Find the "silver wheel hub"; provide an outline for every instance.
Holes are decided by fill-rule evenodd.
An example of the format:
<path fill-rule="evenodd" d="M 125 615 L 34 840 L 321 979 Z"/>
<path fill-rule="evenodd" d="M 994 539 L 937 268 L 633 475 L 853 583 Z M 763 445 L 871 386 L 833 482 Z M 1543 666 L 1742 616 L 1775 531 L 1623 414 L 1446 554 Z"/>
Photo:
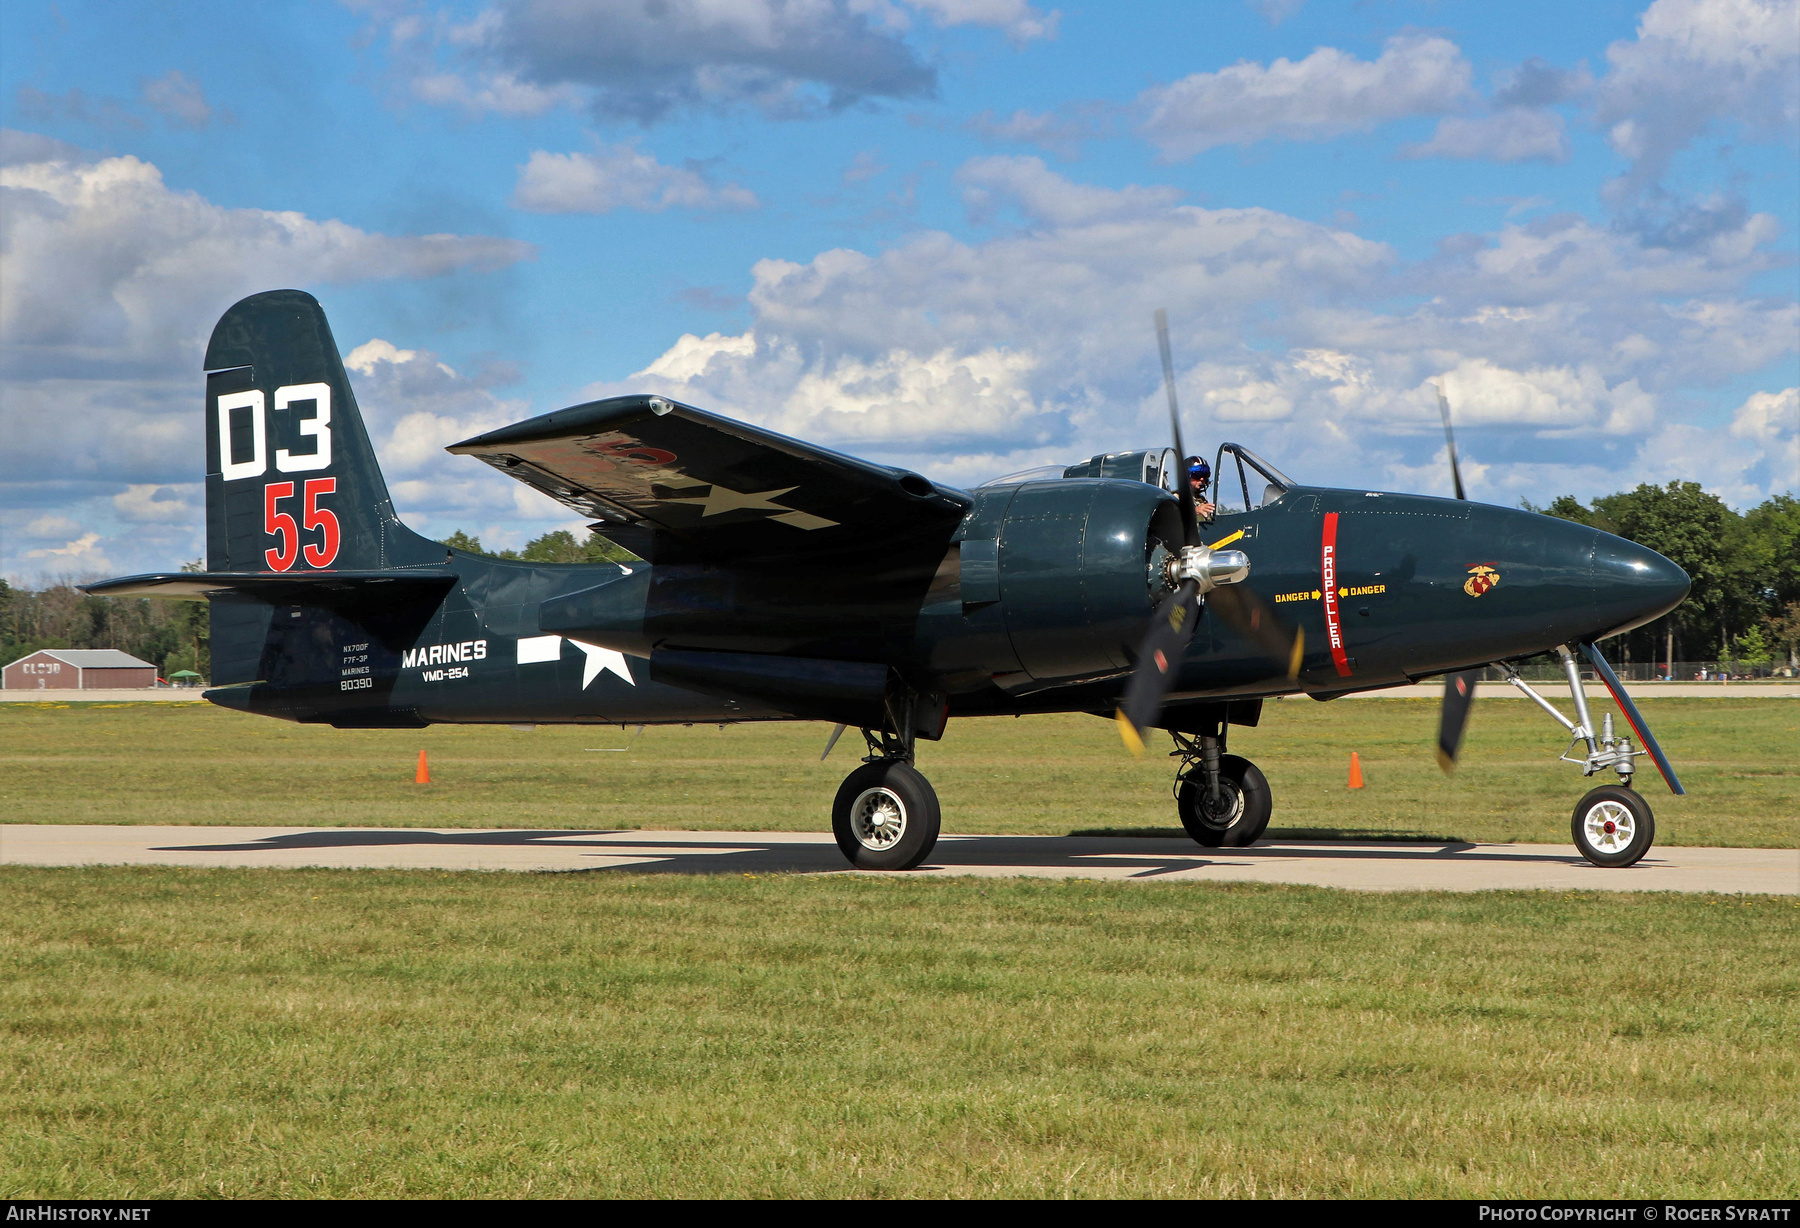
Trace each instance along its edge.
<path fill-rule="evenodd" d="M 1214 809 L 1204 782 L 1196 778 L 1191 782 L 1195 791 L 1194 803 L 1196 811 L 1207 825 L 1220 829 L 1227 829 L 1241 818 L 1244 810 L 1244 799 L 1242 793 L 1229 781 L 1221 780 L 1218 810 Z"/>
<path fill-rule="evenodd" d="M 850 826 L 855 837 L 862 846 L 873 851 L 884 851 L 892 848 L 903 837 L 907 823 L 906 806 L 898 795 L 886 787 L 877 787 L 866 790 L 857 797 L 850 810 Z"/>
<path fill-rule="evenodd" d="M 1629 807 L 1618 801 L 1607 799 L 1598 802 L 1588 810 L 1583 820 L 1583 830 L 1589 844 L 1600 852 L 1607 853 L 1623 852 L 1632 842 L 1637 830 L 1635 815 Z"/>

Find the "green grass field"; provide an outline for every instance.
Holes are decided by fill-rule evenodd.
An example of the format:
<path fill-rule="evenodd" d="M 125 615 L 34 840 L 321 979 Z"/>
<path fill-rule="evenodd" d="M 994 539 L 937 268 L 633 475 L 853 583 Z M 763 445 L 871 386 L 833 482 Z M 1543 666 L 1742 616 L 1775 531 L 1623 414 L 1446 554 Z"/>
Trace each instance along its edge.
<path fill-rule="evenodd" d="M 1126 1196 L 1130 1195 L 1793 1196 L 1800 1193 L 1800 904 L 1789 898 L 1596 893 L 1368 894 L 1297 888 L 1029 880 L 0 867 L 0 1197 L 309 1196 Z M 823 726 L 650 729 L 630 747 L 617 729 L 450 729 L 378 734 L 291 726 L 196 705 L 0 705 L 0 821 L 818 829 L 853 750 L 819 763 Z M 1430 761 L 1434 706 L 1399 700 L 1271 704 L 1264 727 L 1234 732 L 1234 748 L 1263 764 L 1278 795 L 1277 828 L 1562 841 L 1579 774 L 1552 762 L 1546 724 L 1516 701 L 1478 707 L 1461 773 L 1447 781 Z M 1127 759 L 1106 721 L 1048 717 L 961 723 L 919 760 L 944 796 L 948 830 L 1032 832 L 1169 827 L 1168 763 Z M 1795 846 L 1799 805 L 1790 763 L 1800 703 L 1666 699 L 1650 710 L 1693 795 L 1655 798 L 1665 842 Z M 1361 752 L 1368 788 L 1343 788 L 1349 750 Z M 430 752 L 434 784 L 411 783 L 418 749 Z"/>
<path fill-rule="evenodd" d="M 813 724 L 648 729 L 638 738 L 609 727 L 434 727 L 420 731 L 341 731 L 250 717 L 201 704 L 75 704 L 0 704 L 0 822 L 823 830 L 837 785 L 862 751 L 852 731 L 826 763 L 818 761 L 829 727 Z M 1411 834 L 1479 841 L 1566 842 L 1573 803 L 1593 783 L 1555 758 L 1565 743 L 1548 719 L 1520 699 L 1493 700 L 1476 706 L 1458 773 L 1446 779 L 1435 765 L 1436 702 L 1399 699 L 1271 702 L 1258 729 L 1233 729 L 1231 746 L 1264 768 L 1276 797 L 1272 833 Z M 950 832 L 1062 833 L 1098 829 L 1176 829 L 1167 759 L 1126 757 L 1111 722 L 1080 715 L 955 721 L 942 744 L 920 743 L 919 764 L 939 791 Z M 1659 843 L 1789 848 L 1800 844 L 1800 700 L 1670 699 L 1646 702 L 1646 712 L 1691 792 L 1685 799 L 1669 795 L 1646 760 L 1639 784 L 1656 809 Z M 1358 751 L 1368 787 L 1354 792 L 1344 786 L 1351 751 Z M 433 784 L 412 783 L 418 750 L 429 752 Z"/>
<path fill-rule="evenodd" d="M 0 1197 L 365 1196 L 980 1196 L 1283 1195 L 1583 1197 L 1800 1196 L 1800 905 L 1791 899 L 1612 893 L 1366 894 L 1295 888 L 1006 880 L 0 867 Z"/>

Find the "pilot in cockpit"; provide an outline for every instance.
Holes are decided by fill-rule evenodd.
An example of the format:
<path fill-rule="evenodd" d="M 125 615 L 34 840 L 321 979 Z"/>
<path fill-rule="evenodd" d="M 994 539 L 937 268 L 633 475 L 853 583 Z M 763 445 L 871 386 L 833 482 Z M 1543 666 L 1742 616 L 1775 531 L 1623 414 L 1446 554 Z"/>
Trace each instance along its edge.
<path fill-rule="evenodd" d="M 1210 467 L 1204 459 L 1198 456 L 1189 456 L 1186 462 L 1188 477 L 1196 508 L 1196 515 L 1203 520 L 1211 518 L 1216 512 L 1215 504 L 1208 500 L 1207 494 L 1211 475 Z"/>

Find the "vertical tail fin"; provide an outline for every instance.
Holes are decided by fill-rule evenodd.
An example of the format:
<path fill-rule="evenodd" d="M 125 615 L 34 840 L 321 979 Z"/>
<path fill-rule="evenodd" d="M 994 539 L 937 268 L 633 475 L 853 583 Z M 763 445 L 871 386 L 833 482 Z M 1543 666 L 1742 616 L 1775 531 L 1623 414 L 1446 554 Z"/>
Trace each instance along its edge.
<path fill-rule="evenodd" d="M 293 571 L 377 568 L 442 561 L 442 549 L 405 529 L 397 519 L 327 320 L 317 301 L 300 290 L 279 290 L 252 295 L 231 307 L 216 325 L 206 352 L 207 564 L 211 571 Z"/>
<path fill-rule="evenodd" d="M 206 353 L 207 567 L 212 572 L 277 572 L 292 575 L 313 571 L 380 569 L 443 562 L 444 548 L 409 531 L 398 521 L 334 339 L 318 302 L 302 291 L 278 290 L 250 296 L 231 307 L 215 327 Z M 216 687 L 276 678 L 299 649 L 289 641 L 334 634 L 323 618 L 246 593 L 225 593 L 210 599 L 213 681 Z M 250 693 L 220 692 L 222 703 L 250 704 Z"/>

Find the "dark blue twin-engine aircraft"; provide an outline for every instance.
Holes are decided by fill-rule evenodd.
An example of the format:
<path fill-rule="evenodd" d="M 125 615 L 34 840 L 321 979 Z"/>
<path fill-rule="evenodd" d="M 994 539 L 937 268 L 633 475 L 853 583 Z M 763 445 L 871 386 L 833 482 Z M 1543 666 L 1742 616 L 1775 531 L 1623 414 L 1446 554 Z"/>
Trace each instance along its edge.
<path fill-rule="evenodd" d="M 1446 676 L 1440 756 L 1455 757 L 1477 669 L 1495 664 L 1564 726 L 1586 776 L 1612 769 L 1620 783 L 1592 789 L 1575 809 L 1572 834 L 1597 865 L 1631 865 L 1654 839 L 1651 809 L 1630 785 L 1636 758 L 1648 753 L 1676 793 L 1681 785 L 1594 643 L 1664 614 L 1684 598 L 1689 578 L 1665 557 L 1573 522 L 1461 500 L 1444 499 L 1302 485 L 1235 443 L 1218 449 L 1216 511 L 1201 519 L 1176 444 L 957 490 L 653 396 L 619 397 L 557 411 L 453 446 L 571 507 L 641 562 L 550 565 L 465 554 L 415 534 L 397 520 L 324 313 L 310 295 L 288 289 L 251 296 L 219 321 L 206 352 L 207 571 L 106 580 L 88 592 L 209 600 L 214 703 L 247 712 L 345 728 L 417 728 L 433 723 L 678 723 L 809 719 L 862 730 L 869 754 L 840 787 L 831 817 L 838 844 L 855 867 L 902 870 L 924 861 L 940 831 L 937 796 L 913 764 L 917 739 L 939 740 L 954 716 L 1082 711 L 1118 721 L 1128 746 L 1163 728 L 1176 743 L 1178 814 L 1202 845 L 1249 845 L 1272 815 L 1270 784 L 1251 762 L 1226 752 L 1230 727 L 1257 725 L 1265 698 L 1301 691 L 1319 699 Z M 1572 721 L 1529 688 L 1507 662 L 1560 652 L 1577 714 Z M 1592 724 L 1580 684 L 1580 657 L 1609 685 L 1637 738 Z"/>

